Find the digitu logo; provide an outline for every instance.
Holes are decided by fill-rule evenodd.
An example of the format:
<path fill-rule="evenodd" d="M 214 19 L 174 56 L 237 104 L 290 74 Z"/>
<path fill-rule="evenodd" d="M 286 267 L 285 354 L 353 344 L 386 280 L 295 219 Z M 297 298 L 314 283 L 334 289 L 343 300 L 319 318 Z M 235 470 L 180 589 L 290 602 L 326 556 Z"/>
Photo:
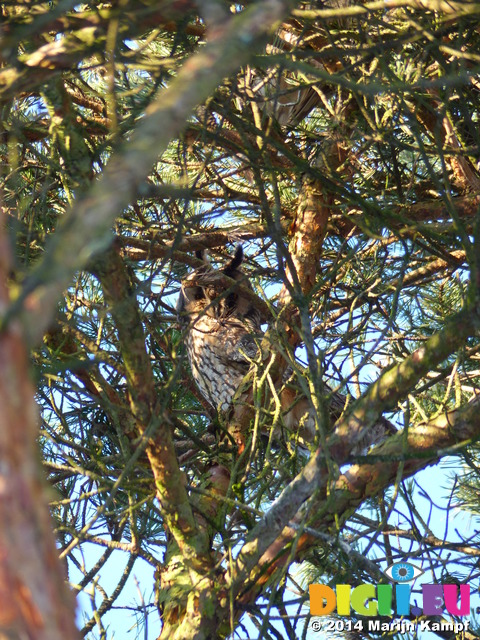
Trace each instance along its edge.
<path fill-rule="evenodd" d="M 338 616 L 350 616 L 352 608 L 359 616 L 410 616 L 410 587 L 409 583 L 425 572 L 407 562 L 392 564 L 385 572 L 388 577 L 397 584 L 361 584 L 353 588 L 347 584 L 337 584 L 335 590 L 326 585 L 320 584 L 309 585 L 310 602 L 310 612 L 312 616 L 325 616 L 330 614 L 336 609 Z M 423 600 L 423 615 L 430 616 L 441 615 L 445 608 L 452 616 L 466 616 L 470 614 L 470 585 L 440 584 L 422 584 Z M 395 611 L 392 607 L 395 602 Z"/>

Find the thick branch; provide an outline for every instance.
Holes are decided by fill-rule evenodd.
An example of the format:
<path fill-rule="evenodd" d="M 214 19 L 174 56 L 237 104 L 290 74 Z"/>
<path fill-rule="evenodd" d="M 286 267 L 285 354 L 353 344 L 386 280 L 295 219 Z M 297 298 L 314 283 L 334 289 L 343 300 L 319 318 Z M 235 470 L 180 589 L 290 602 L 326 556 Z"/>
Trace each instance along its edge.
<path fill-rule="evenodd" d="M 406 478 L 450 453 L 460 445 L 465 445 L 480 437 L 480 396 L 471 402 L 457 410 L 449 412 L 426 424 L 421 424 L 409 430 L 408 435 L 401 433 L 391 438 L 368 456 L 373 462 L 353 466 L 337 479 L 328 496 L 323 489 L 308 506 L 309 512 L 315 516 L 309 520 L 317 530 L 328 531 L 333 527 L 341 526 L 365 500 L 374 496 L 396 481 L 401 464 L 402 478 Z M 258 593 L 268 577 L 285 563 L 292 546 L 295 542 L 295 559 L 300 560 L 311 547 L 317 544 L 316 538 L 308 533 L 301 534 L 305 514 L 303 508 L 285 527 L 275 541 L 261 557 L 251 573 L 249 582 L 242 583 L 240 590 L 242 594 L 241 602 L 248 602 Z"/>
<path fill-rule="evenodd" d="M 464 343 L 466 338 L 479 332 L 480 323 L 475 312 L 467 309 L 457 316 L 440 332 L 431 337 L 426 343 L 401 363 L 384 373 L 352 407 L 352 411 L 337 422 L 334 432 L 327 440 L 329 455 L 339 466 L 345 463 L 352 448 L 360 441 L 367 429 L 374 425 L 384 412 L 393 409 L 416 385 L 425 374 L 443 361 Z M 290 520 L 294 519 L 303 504 L 319 491 L 321 496 L 332 479 L 326 468 L 325 455 L 319 448 L 302 471 L 283 492 L 270 510 L 252 531 L 238 558 L 230 580 L 239 587 L 256 567 L 260 559 Z M 391 462 L 379 466 L 378 484 L 368 485 L 368 475 L 374 473 L 373 468 L 364 476 L 366 486 L 373 487 L 377 490 L 389 483 L 394 475 L 383 476 L 392 470 Z M 359 501 L 367 496 L 350 481 L 353 494 L 345 491 L 345 500 L 361 494 Z M 434 443 L 419 439 L 421 450 L 430 448 Z M 447 429 L 445 446 L 452 444 Z M 389 446 L 388 441 L 380 451 L 385 451 Z M 397 443 L 400 436 L 396 436 L 391 442 Z M 336 499 L 333 504 L 336 510 L 339 503 Z M 426 464 L 425 459 L 415 470 Z"/>
<path fill-rule="evenodd" d="M 67 587 L 64 567 L 59 562 L 48 506 L 48 490 L 41 467 L 37 448 L 38 418 L 30 376 L 28 358 L 18 322 L 12 322 L 7 330 L 0 332 L 0 522 L 0 638 L 28 638 L 32 640 L 71 640 L 80 637 L 74 623 L 74 599 Z M 8 260 L 8 244 L 3 232 L 3 215 L 0 221 L 0 311 L 8 304 L 7 276 L 12 267 Z"/>
<path fill-rule="evenodd" d="M 173 443 L 170 424 L 168 419 L 157 406 L 157 400 L 151 364 L 145 348 L 145 335 L 132 286 L 122 259 L 115 250 L 111 248 L 94 266 L 94 271 L 100 279 L 104 293 L 117 329 L 122 357 L 125 369 L 132 413 L 135 419 L 138 433 L 147 440 L 146 450 L 155 480 L 157 495 L 165 521 L 183 554 L 193 562 L 209 549 L 208 540 L 197 539 L 197 528 L 190 506 L 182 474 L 179 468 Z"/>
<path fill-rule="evenodd" d="M 211 637 L 217 618 L 215 607 L 218 603 L 214 587 L 214 562 L 209 533 L 201 516 L 194 517 L 186 488 L 186 480 L 178 464 L 172 436 L 172 428 L 169 416 L 162 409 L 161 397 L 157 397 L 150 361 L 145 348 L 145 335 L 132 286 L 127 270 L 119 253 L 113 248 L 96 261 L 93 269 L 100 279 L 117 330 L 121 353 L 125 368 L 131 410 L 134 417 L 141 444 L 146 445 L 146 451 L 155 482 L 156 493 L 166 527 L 171 536 L 168 541 L 166 562 L 160 574 L 162 591 L 166 594 L 163 601 L 163 635 L 173 640 L 192 637 L 206 640 Z M 167 394 L 172 392 L 168 388 L 172 380 L 165 382 Z M 211 501 L 205 501 L 204 506 L 213 505 Z M 198 607 L 198 600 L 204 603 Z"/>
<path fill-rule="evenodd" d="M 45 257 L 28 280 L 22 294 L 10 313 L 18 312 L 22 304 L 25 311 L 24 322 L 31 342 L 37 342 L 43 334 L 56 308 L 56 302 L 76 271 L 83 268 L 92 256 L 111 242 L 111 226 L 116 218 L 135 197 L 138 186 L 145 179 L 154 163 L 163 152 L 172 138 L 179 134 L 196 106 L 214 92 L 220 82 L 248 60 L 255 50 L 263 44 L 268 34 L 288 10 L 292 2 L 288 0 L 267 0 L 252 6 L 229 20 L 222 28 L 216 30 L 215 37 L 186 62 L 169 88 L 160 90 L 158 97 L 149 107 L 126 146 L 113 155 L 102 177 L 72 209 L 47 246 Z"/>

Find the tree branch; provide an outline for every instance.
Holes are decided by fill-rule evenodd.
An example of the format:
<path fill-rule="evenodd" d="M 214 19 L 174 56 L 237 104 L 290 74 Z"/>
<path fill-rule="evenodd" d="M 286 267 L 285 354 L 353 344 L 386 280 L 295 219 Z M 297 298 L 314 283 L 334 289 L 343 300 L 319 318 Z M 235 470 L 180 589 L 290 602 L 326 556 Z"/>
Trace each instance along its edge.
<path fill-rule="evenodd" d="M 293 0 L 267 0 L 255 4 L 235 16 L 221 29 L 216 30 L 215 37 L 187 61 L 167 89 L 161 89 L 156 99 L 151 103 L 126 146 L 118 150 L 112 157 L 100 180 L 73 207 L 47 245 L 44 258 L 27 280 L 22 293 L 8 312 L 9 317 L 23 310 L 23 323 L 30 342 L 35 344 L 40 339 L 55 313 L 57 301 L 77 270 L 82 269 L 93 256 L 111 243 L 111 227 L 115 219 L 135 197 L 138 187 L 145 178 L 172 138 L 179 134 L 195 107 L 215 91 L 220 82 L 248 60 L 265 41 L 269 33 L 287 12 Z"/>
<path fill-rule="evenodd" d="M 259 561 L 266 552 L 272 561 L 276 554 L 268 551 L 271 544 L 274 551 L 280 549 L 275 541 L 289 521 L 295 518 L 300 509 L 313 496 L 319 496 L 321 501 L 327 488 L 334 481 L 335 495 L 328 507 L 336 513 L 345 513 L 350 500 L 356 506 L 364 499 L 390 483 L 395 476 L 391 459 L 398 446 L 403 447 L 403 434 L 391 438 L 376 451 L 388 456 L 389 462 L 361 466 L 338 479 L 331 478 L 326 465 L 325 453 L 320 449 L 315 452 L 305 467 L 282 493 L 271 508 L 251 532 L 238 557 L 230 576 L 230 583 L 240 589 L 249 575 L 257 575 Z M 465 339 L 476 334 L 480 327 L 480 322 L 475 312 L 467 309 L 450 321 L 444 330 L 434 335 L 404 361 L 384 373 L 353 406 L 349 413 L 338 420 L 333 433 L 327 440 L 328 454 L 339 466 L 347 461 L 349 453 L 364 435 L 366 430 L 374 425 L 384 412 L 393 409 L 416 385 L 427 372 L 439 364 L 464 343 Z M 421 452 L 422 460 L 406 464 L 406 472 L 414 471 L 426 465 L 425 452 L 437 446 L 448 447 L 456 442 L 456 436 L 452 439 L 448 420 L 453 417 L 449 414 L 437 420 L 434 425 L 421 426 L 408 434 L 408 443 L 412 450 Z M 475 433 L 477 422 L 475 415 L 476 404 L 466 406 L 456 417 L 456 424 L 462 435 Z M 315 497 L 314 504 L 317 511 L 322 507 Z M 465 425 L 465 420 L 473 420 L 472 425 Z M 402 456 L 406 450 L 401 448 Z M 433 457 L 431 451 L 427 456 Z"/>
<path fill-rule="evenodd" d="M 18 321 L 13 321 L 0 335 L 0 520 L 2 524 L 0 528 L 0 636 L 4 638 L 23 637 L 35 640 L 72 640 L 80 637 L 74 623 L 74 597 L 67 587 L 65 569 L 59 562 L 47 500 L 48 490 L 41 467 L 37 449 L 38 425 L 38 414 L 34 399 L 34 390 L 30 380 L 29 362 Z M 4 230 L 4 212 L 0 216 L 0 311 L 10 302 L 7 281 L 12 268 L 8 243 Z"/>

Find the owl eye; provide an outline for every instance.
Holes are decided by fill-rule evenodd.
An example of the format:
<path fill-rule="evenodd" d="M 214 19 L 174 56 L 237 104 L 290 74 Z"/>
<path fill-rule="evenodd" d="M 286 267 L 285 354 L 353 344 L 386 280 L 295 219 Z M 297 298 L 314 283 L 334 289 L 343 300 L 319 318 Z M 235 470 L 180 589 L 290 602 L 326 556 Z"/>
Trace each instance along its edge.
<path fill-rule="evenodd" d="M 235 305 L 237 301 L 238 297 L 237 294 L 231 293 L 226 298 L 226 306 L 230 309 L 232 309 Z"/>
<path fill-rule="evenodd" d="M 397 563 L 391 565 L 385 570 L 385 574 L 392 580 L 396 582 L 402 583 L 406 583 L 412 581 L 424 573 L 424 571 L 413 565 L 407 562 L 403 562 Z"/>
<path fill-rule="evenodd" d="M 205 296 L 202 289 L 201 290 L 200 288 L 195 291 L 194 298 L 196 300 L 200 300 L 205 298 Z"/>

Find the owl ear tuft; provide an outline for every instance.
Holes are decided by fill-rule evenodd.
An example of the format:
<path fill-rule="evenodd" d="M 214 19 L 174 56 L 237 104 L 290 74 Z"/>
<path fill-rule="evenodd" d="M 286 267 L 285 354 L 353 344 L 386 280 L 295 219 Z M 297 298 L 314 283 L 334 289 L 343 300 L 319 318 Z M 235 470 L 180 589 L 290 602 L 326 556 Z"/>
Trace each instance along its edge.
<path fill-rule="evenodd" d="M 238 244 L 236 248 L 235 253 L 231 261 L 227 264 L 223 270 L 224 274 L 230 277 L 233 277 L 238 269 L 241 265 L 244 257 L 242 245 Z"/>

